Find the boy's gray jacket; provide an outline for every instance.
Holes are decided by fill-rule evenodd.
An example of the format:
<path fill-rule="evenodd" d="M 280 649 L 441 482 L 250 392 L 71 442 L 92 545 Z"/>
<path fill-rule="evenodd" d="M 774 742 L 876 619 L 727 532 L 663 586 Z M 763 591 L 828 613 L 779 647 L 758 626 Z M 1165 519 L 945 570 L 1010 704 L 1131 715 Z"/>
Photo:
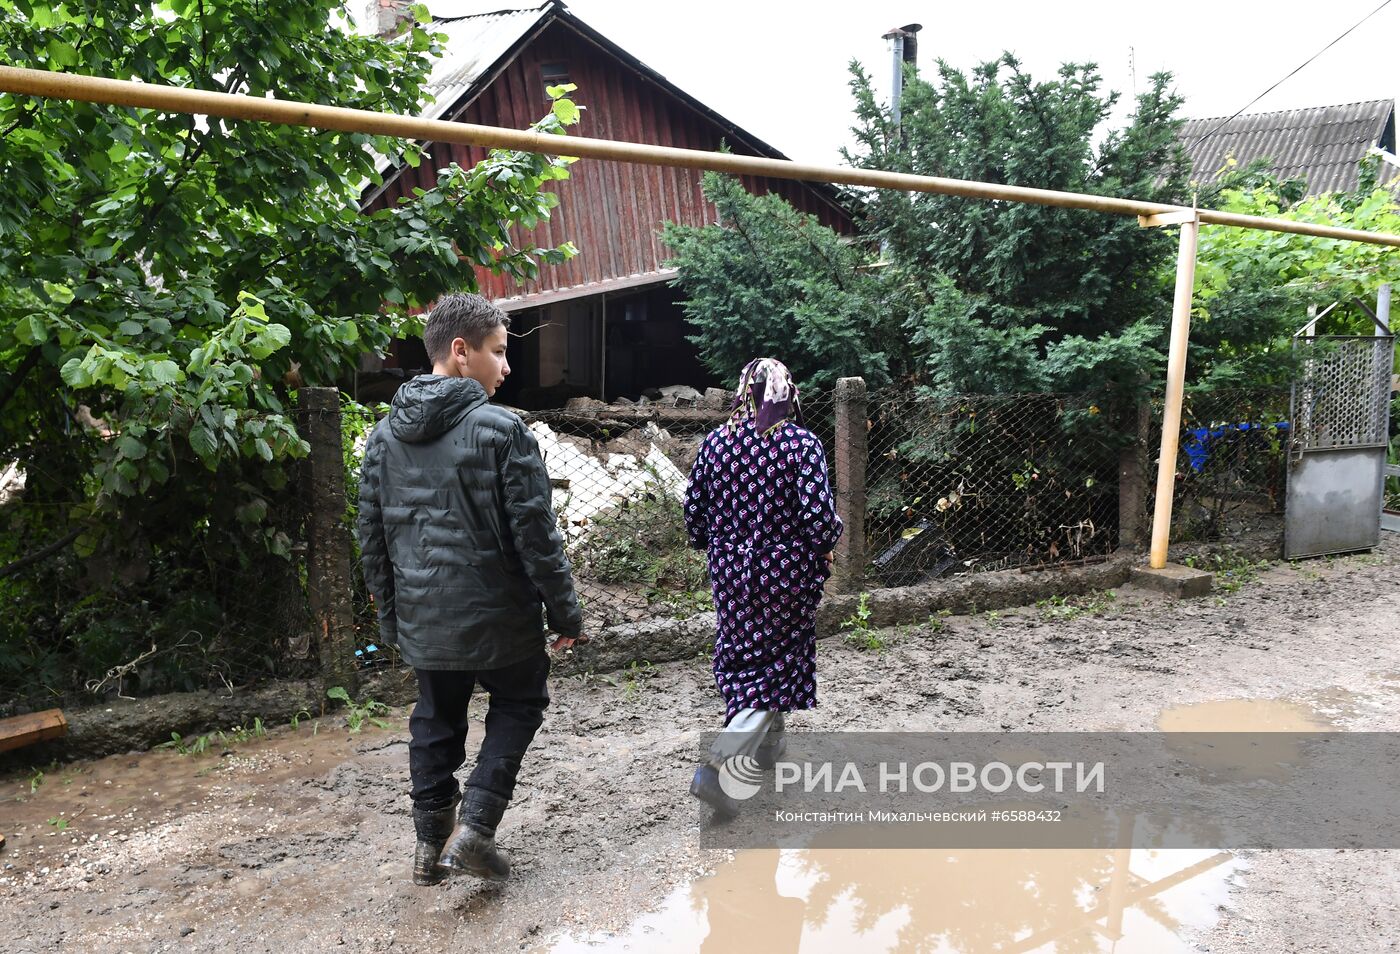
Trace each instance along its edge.
<path fill-rule="evenodd" d="M 551 629 L 563 636 L 580 635 L 582 619 L 551 500 L 549 479 L 535 439 L 517 415 L 489 403 L 483 387 L 473 379 L 426 375 L 405 382 L 394 397 L 391 413 L 374 428 L 366 446 L 359 490 L 358 528 L 365 580 L 377 603 L 383 640 L 397 645 L 405 661 L 416 670 L 491 670 L 521 661 L 544 647 L 543 602 Z"/>

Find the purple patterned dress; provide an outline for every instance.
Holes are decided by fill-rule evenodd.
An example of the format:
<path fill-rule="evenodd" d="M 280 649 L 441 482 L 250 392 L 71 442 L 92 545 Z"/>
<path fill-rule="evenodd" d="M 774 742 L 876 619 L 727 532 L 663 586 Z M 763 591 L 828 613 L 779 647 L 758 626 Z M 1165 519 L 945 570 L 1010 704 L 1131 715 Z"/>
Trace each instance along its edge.
<path fill-rule="evenodd" d="M 714 661 L 715 680 L 726 703 L 726 723 L 744 708 L 785 712 L 815 707 L 815 619 L 829 569 L 823 555 L 833 549 L 843 530 L 829 486 L 825 456 L 820 441 L 802 427 L 786 420 L 766 435 L 758 434 L 752 417 L 712 431 L 703 442 L 690 475 L 685 514 L 691 545 L 707 550 L 717 621 Z"/>

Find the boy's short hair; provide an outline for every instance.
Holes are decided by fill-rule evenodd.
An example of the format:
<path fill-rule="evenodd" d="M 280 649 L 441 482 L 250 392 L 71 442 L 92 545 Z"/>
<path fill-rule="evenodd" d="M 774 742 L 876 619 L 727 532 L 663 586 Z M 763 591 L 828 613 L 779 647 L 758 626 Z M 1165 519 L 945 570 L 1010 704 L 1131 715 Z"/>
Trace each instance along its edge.
<path fill-rule="evenodd" d="M 508 315 L 484 297 L 478 294 L 454 293 L 442 297 L 432 311 L 423 331 L 423 341 L 430 361 L 437 363 L 449 357 L 452 340 L 462 338 L 473 350 L 481 347 L 487 335 L 499 327 L 509 328 L 510 322 Z"/>

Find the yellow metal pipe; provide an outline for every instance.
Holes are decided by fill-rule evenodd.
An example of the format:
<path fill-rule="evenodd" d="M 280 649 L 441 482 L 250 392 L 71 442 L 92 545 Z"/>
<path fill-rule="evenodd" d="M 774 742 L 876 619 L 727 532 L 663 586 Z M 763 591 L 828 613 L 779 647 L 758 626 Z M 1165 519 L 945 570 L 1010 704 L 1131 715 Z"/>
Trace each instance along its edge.
<path fill-rule="evenodd" d="M 1199 222 L 1189 221 L 1181 225 L 1167 373 L 1167 381 L 1154 509 L 1149 566 L 1159 570 L 1166 565 L 1170 531 L 1176 467 L 1181 424 L 1185 374 L 1198 243 Z"/>
<path fill-rule="evenodd" d="M 1179 206 L 1112 197 L 927 176 L 816 165 L 783 160 L 580 137 L 561 137 L 524 130 L 433 120 L 368 111 L 39 70 L 0 66 L 0 92 L 293 125 L 351 132 L 634 163 L 710 170 L 735 174 L 954 195 L 972 198 L 1020 202 L 1141 217 L 1183 211 Z M 1204 210 L 1198 215 L 1202 223 L 1251 228 L 1400 247 L 1400 235 Z"/>
<path fill-rule="evenodd" d="M 324 129 L 643 164 L 711 170 L 726 173 L 952 195 L 1144 217 L 1193 215 L 1182 228 L 1168 370 L 1168 382 L 1149 565 L 1156 568 L 1165 566 L 1168 540 L 1199 224 L 1212 224 L 1313 236 L 1400 248 L 1400 235 L 1208 210 L 1195 211 L 1168 204 L 955 179 L 807 164 L 783 160 L 580 137 L 562 137 L 498 127 L 433 120 L 368 111 L 46 71 L 0 66 L 0 92 L 4 92 Z"/>

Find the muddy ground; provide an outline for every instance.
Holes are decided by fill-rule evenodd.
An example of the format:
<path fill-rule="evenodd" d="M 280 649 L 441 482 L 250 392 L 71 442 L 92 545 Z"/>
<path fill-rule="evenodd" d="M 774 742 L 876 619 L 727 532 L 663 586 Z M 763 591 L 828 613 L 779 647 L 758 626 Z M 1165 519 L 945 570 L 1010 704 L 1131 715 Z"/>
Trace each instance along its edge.
<path fill-rule="evenodd" d="M 340 714 L 197 755 L 158 751 L 62 765 L 0 779 L 0 948 L 9 951 L 286 951 L 730 950 L 729 936 L 756 938 L 748 927 L 784 925 L 785 941 L 759 944 L 763 950 L 1011 950 L 1055 921 L 1022 885 L 1079 879 L 1074 865 L 1045 867 L 1047 855 L 964 852 L 959 858 L 906 851 L 840 853 L 806 862 L 754 854 L 733 857 L 697 847 L 702 817 L 685 792 L 703 733 L 722 713 L 705 659 L 601 676 L 584 674 L 557 679 L 547 721 L 525 765 L 517 801 L 498 835 L 515 860 L 516 876 L 502 888 L 464 879 L 433 889 L 412 886 L 405 708 L 390 711 L 386 726 L 349 733 Z M 1400 535 L 1390 534 L 1374 555 L 1268 566 L 1230 592 L 1179 604 L 1130 587 L 1071 607 L 1043 606 L 937 619 L 930 624 L 876 632 L 865 646 L 837 636 L 820 643 L 820 709 L 791 718 L 795 730 L 1145 730 L 1196 716 L 1222 729 L 1234 718 L 1276 719 L 1279 712 L 1343 730 L 1400 730 Z M 1381 851 L 1245 851 L 1180 889 L 1176 906 L 1141 905 L 1116 950 L 1367 951 L 1400 948 L 1400 853 Z M 1056 951 L 1109 949 L 1101 921 L 1098 931 L 1061 932 Z M 948 905 L 973 886 L 997 903 Z M 1260 707 L 1192 707 L 1226 700 L 1259 700 Z M 876 887 L 897 871 L 899 892 Z"/>

